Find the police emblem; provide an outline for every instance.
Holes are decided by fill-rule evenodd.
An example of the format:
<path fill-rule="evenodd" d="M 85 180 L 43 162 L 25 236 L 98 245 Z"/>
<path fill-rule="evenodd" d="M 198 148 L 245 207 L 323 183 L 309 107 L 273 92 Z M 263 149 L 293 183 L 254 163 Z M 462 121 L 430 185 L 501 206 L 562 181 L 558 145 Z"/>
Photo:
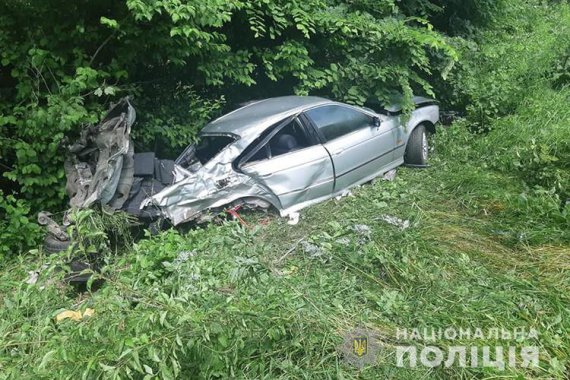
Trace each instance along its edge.
<path fill-rule="evenodd" d="M 361 357 L 365 356 L 368 352 L 368 337 L 366 336 L 355 336 L 357 337 L 353 337 L 353 354 L 357 356 L 357 357 Z"/>
<path fill-rule="evenodd" d="M 349 363 L 358 367 L 362 367 L 368 364 L 373 364 L 376 362 L 378 351 L 380 347 L 380 341 L 377 334 L 372 330 L 361 328 L 357 328 L 344 336 L 344 342 L 339 348 L 340 353 L 342 353 L 343 359 Z"/>

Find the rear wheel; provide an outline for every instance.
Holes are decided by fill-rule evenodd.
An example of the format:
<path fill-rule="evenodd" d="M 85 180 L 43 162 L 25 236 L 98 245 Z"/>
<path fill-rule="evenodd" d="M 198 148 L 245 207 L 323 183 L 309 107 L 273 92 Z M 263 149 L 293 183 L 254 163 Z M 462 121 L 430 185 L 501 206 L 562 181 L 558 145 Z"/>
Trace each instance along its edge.
<path fill-rule="evenodd" d="M 424 125 L 418 125 L 412 132 L 409 138 L 404 158 L 406 164 L 415 165 L 427 165 L 429 148 L 426 129 Z"/>

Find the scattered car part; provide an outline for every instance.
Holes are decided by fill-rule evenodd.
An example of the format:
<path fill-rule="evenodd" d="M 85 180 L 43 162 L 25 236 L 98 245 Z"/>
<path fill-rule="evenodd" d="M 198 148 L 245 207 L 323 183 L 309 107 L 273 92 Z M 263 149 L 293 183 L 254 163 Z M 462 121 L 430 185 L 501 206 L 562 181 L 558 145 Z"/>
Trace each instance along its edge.
<path fill-rule="evenodd" d="M 397 217 L 388 215 L 382 215 L 377 218 L 377 219 L 385 221 L 387 223 L 395 226 L 402 230 L 404 230 L 410 227 L 410 221 L 408 220 L 403 220 Z"/>
<path fill-rule="evenodd" d="M 87 260 L 76 257 L 69 262 L 69 271 L 64 277 L 64 281 L 70 284 L 70 285 L 81 286 L 85 285 L 90 279 L 92 275 L 100 269 L 95 260 Z"/>
<path fill-rule="evenodd" d="M 38 225 L 45 226 L 49 234 L 60 241 L 69 241 L 69 235 L 51 218 L 52 214 L 48 212 L 43 211 L 38 214 Z"/>
<path fill-rule="evenodd" d="M 395 169 L 393 169 L 385 173 L 384 174 L 382 179 L 386 181 L 392 181 L 396 178 L 397 170 Z"/>
<path fill-rule="evenodd" d="M 28 274 L 28 278 L 25 282 L 30 285 L 35 285 L 39 277 L 39 272 L 37 271 L 29 271 Z"/>
<path fill-rule="evenodd" d="M 363 224 L 354 224 L 353 229 L 356 233 L 359 238 L 359 244 L 363 244 L 370 240 L 371 240 L 371 236 L 372 232 L 371 228 L 367 225 Z"/>
<path fill-rule="evenodd" d="M 440 114 L 440 118 L 441 124 L 445 126 L 449 126 L 459 119 L 464 116 L 459 112 L 457 111 L 441 111 Z"/>
<path fill-rule="evenodd" d="M 64 231 L 62 227 L 51 218 L 52 214 L 48 212 L 43 211 L 38 214 L 38 224 L 39 224 L 47 229 L 47 233 L 44 239 L 43 248 L 46 253 L 56 253 L 64 251 L 68 248 L 71 243 L 69 235 Z"/>
<path fill-rule="evenodd" d="M 288 215 L 289 219 L 287 223 L 290 225 L 294 225 L 298 224 L 300 218 L 300 214 L 297 212 L 293 212 Z"/>
<path fill-rule="evenodd" d="M 331 256 L 325 253 L 325 252 L 322 248 L 317 245 L 307 241 L 303 240 L 300 243 L 303 252 L 313 259 L 321 259 L 325 261 L 326 261 L 330 260 Z"/>
<path fill-rule="evenodd" d="M 70 319 L 74 321 L 80 321 L 82 320 L 93 316 L 95 312 L 95 310 L 91 308 L 86 308 L 83 312 L 80 310 L 75 311 L 69 310 L 65 310 L 57 314 L 55 318 L 56 322 L 60 322 L 66 319 Z"/>
<path fill-rule="evenodd" d="M 66 250 L 71 244 L 70 240 L 65 241 L 61 241 L 51 235 L 51 234 L 47 234 L 44 239 L 43 246 L 44 251 L 49 254 L 61 252 Z"/>

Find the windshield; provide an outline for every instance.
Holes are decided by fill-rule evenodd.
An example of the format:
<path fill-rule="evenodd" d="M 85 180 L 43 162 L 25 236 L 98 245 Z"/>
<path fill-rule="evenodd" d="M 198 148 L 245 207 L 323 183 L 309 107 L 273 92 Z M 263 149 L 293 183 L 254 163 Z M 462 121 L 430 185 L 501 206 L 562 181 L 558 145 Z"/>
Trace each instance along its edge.
<path fill-rule="evenodd" d="M 232 142 L 236 141 L 236 138 L 228 135 L 200 135 L 196 144 L 196 150 L 195 154 L 197 159 L 199 160 L 201 164 L 205 164 L 213 158 Z"/>

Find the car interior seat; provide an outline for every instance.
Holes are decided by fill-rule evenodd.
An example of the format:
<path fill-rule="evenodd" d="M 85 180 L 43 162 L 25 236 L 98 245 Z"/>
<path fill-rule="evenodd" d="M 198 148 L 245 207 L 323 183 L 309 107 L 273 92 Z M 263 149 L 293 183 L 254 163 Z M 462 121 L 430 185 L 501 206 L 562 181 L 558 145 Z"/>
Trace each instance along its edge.
<path fill-rule="evenodd" d="M 289 134 L 283 134 L 278 136 L 277 140 L 271 145 L 271 150 L 272 156 L 276 156 L 290 152 L 299 149 L 300 147 L 295 137 Z"/>

